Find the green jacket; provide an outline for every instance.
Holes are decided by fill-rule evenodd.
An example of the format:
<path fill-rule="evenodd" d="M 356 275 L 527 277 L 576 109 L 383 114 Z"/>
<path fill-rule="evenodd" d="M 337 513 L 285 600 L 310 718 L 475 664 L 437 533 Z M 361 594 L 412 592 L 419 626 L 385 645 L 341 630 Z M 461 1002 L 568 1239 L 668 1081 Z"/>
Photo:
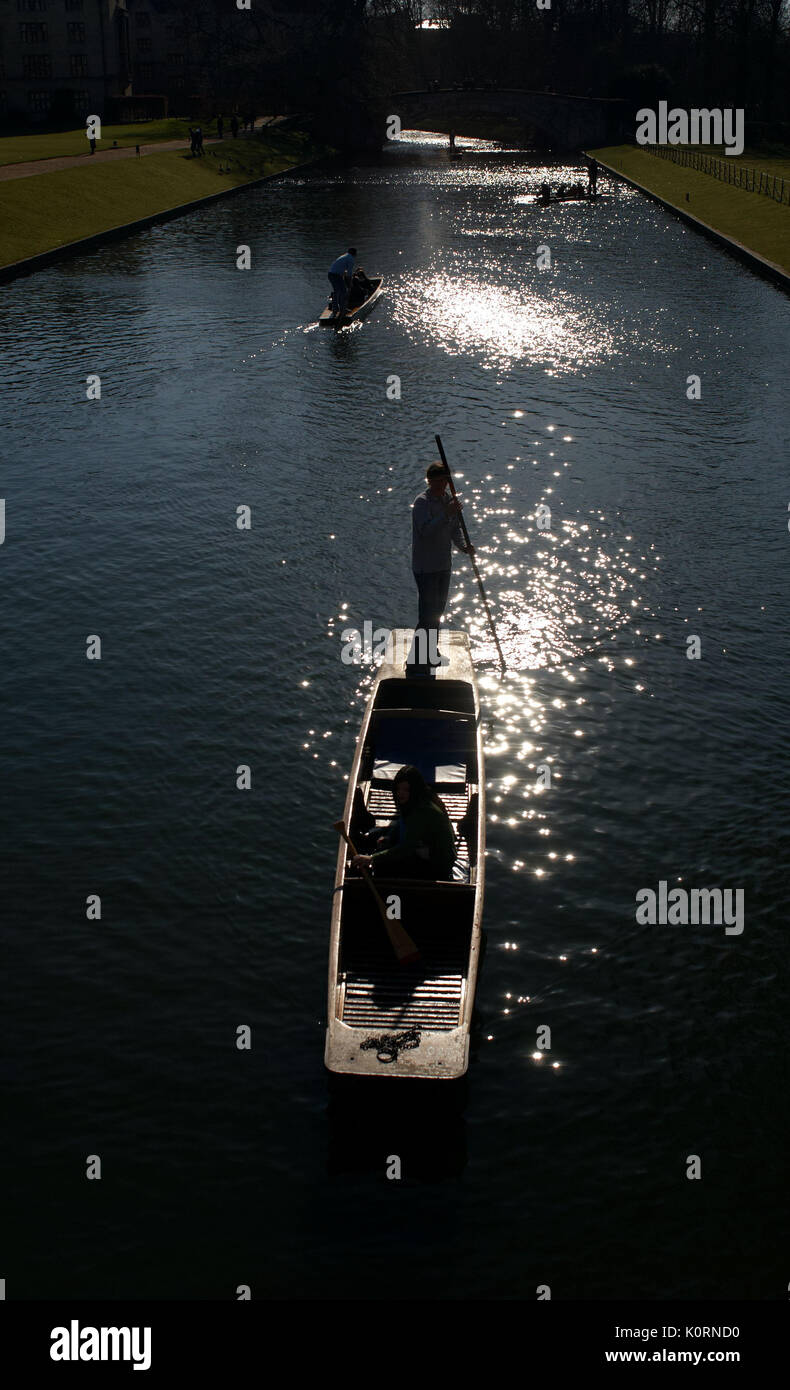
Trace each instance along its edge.
<path fill-rule="evenodd" d="M 372 854 L 372 862 L 377 870 L 385 870 L 415 856 L 421 859 L 442 877 L 449 875 L 456 857 L 455 838 L 452 825 L 446 813 L 431 801 L 416 808 L 404 818 L 405 832 L 403 843 Z M 420 849 L 429 853 L 419 854 Z"/>

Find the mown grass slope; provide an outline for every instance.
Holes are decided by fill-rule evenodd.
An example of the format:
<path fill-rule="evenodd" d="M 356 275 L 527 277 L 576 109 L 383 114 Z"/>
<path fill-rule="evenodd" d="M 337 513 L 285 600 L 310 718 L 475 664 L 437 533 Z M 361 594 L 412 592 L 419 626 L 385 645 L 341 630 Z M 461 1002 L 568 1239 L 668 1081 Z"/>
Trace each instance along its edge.
<path fill-rule="evenodd" d="M 4 265 L 172 208 L 230 187 L 285 170 L 321 154 L 303 131 L 289 131 L 251 140 L 227 140 L 209 149 L 202 158 L 193 158 L 188 152 L 174 151 L 111 163 L 89 164 L 0 183 L 0 264 Z"/>

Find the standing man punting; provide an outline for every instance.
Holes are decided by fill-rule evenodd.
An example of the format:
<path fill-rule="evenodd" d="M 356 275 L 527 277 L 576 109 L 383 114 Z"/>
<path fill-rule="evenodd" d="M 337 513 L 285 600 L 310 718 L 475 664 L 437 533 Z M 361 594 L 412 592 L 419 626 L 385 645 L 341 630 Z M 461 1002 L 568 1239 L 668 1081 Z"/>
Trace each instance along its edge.
<path fill-rule="evenodd" d="M 332 309 L 334 314 L 342 314 L 345 310 L 348 299 L 348 291 L 353 273 L 357 255 L 356 248 L 349 248 L 347 253 L 337 258 L 329 268 L 328 277 L 332 287 Z"/>
<path fill-rule="evenodd" d="M 417 630 L 427 634 L 421 641 L 427 644 L 427 652 L 422 652 L 423 660 L 412 664 L 434 666 L 444 664 L 438 657 L 438 631 L 448 598 L 452 565 L 451 554 L 453 545 L 463 553 L 474 554 L 474 546 L 465 547 L 459 520 L 461 509 L 460 503 L 446 495 L 448 472 L 439 460 L 430 464 L 426 471 L 427 489 L 415 499 L 412 509 L 412 567 L 419 594 L 419 610 Z"/>

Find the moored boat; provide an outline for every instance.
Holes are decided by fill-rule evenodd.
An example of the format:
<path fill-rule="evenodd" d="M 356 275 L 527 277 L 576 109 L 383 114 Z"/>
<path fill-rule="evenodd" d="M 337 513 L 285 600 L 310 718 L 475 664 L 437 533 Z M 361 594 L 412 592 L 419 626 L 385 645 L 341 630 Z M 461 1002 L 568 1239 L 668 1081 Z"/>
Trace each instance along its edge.
<path fill-rule="evenodd" d="M 419 959 L 401 963 L 382 922 L 369 885 L 349 868 L 347 844 L 340 842 L 332 912 L 325 1061 L 328 1070 L 348 1074 L 450 1079 L 462 1076 L 468 1068 L 469 1037 L 479 961 L 484 882 L 485 784 L 479 697 L 466 634 L 444 630 L 438 647 L 449 663 L 430 677 L 417 676 L 388 660 L 380 667 L 365 713 L 349 780 L 344 819 L 353 840 L 362 796 L 365 811 L 383 831 L 394 815 L 392 787 L 396 771 L 405 764 L 416 766 L 441 799 L 456 835 L 456 858 L 450 879 L 432 880 L 375 876 L 375 888 L 387 903 L 400 899 L 400 924 L 419 951 Z M 393 634 L 395 650 L 408 650 L 411 633 L 400 629 Z"/>
<path fill-rule="evenodd" d="M 370 294 L 358 304 L 350 303 L 342 314 L 333 313 L 330 304 L 324 309 L 319 318 L 321 326 L 339 329 L 350 325 L 367 314 L 383 291 L 383 276 L 372 276 L 369 280 L 373 288 Z"/>

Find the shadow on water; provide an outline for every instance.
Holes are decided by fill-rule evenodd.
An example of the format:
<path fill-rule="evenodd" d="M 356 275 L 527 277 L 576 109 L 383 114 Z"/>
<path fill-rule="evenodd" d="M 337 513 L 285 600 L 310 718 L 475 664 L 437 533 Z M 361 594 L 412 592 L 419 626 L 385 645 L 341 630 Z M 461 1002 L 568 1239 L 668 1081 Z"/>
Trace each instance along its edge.
<path fill-rule="evenodd" d="M 400 1159 L 401 1175 L 406 1182 L 438 1182 L 461 1175 L 467 1164 L 466 1124 L 464 1114 L 468 1093 L 468 1078 L 437 1082 L 406 1078 L 351 1077 L 331 1075 L 329 1080 L 327 1172 L 331 1175 L 367 1173 L 381 1175 L 393 1157 Z"/>
<path fill-rule="evenodd" d="M 465 1113 L 481 1037 L 481 1017 L 475 1008 L 470 1029 L 470 1067 L 465 1076 L 453 1081 L 431 1081 L 415 1078 L 358 1077 L 328 1073 L 328 1147 L 327 1170 L 330 1175 L 353 1174 L 382 1174 L 390 1156 L 397 1155 L 401 1162 L 402 1177 L 406 1182 L 433 1183 L 460 1176 L 467 1166 L 467 1133 Z M 487 937 L 484 931 L 481 936 L 480 974 L 484 963 Z"/>

